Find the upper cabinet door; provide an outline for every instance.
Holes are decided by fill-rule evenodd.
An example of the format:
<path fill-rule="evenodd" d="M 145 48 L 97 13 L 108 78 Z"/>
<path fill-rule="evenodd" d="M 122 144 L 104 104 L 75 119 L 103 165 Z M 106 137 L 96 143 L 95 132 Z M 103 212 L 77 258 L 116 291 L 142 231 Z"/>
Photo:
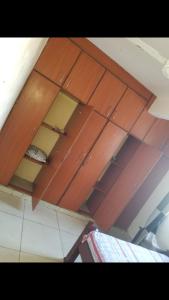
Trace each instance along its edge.
<path fill-rule="evenodd" d="M 94 106 L 94 107 L 98 112 L 106 117 L 109 117 L 122 96 L 126 88 L 126 85 L 124 84 L 118 79 L 109 72 L 107 71 L 104 75 L 97 88 L 96 89 L 89 102 L 90 105 Z"/>
<path fill-rule="evenodd" d="M 50 38 L 47 44 L 39 58 L 35 66 L 35 69 L 44 75 L 51 80 L 55 82 L 60 85 L 62 85 L 70 71 L 72 67 L 80 53 L 81 50 L 68 39 L 66 38 Z"/>
<path fill-rule="evenodd" d="M 89 56 L 87 54 L 83 53 L 82 53 L 76 63 L 66 81 L 64 85 L 64 89 L 71 93 L 74 96 L 84 103 L 88 103 L 89 99 L 100 80 L 105 70 L 102 66 Z"/>
<path fill-rule="evenodd" d="M 3 128 L 0 134 L 0 184 L 8 184 L 23 156 L 32 140 L 42 121 L 47 113 L 55 98 L 59 91 L 59 87 L 52 83 L 42 76 L 35 71 L 33 71 L 27 81 L 24 87 Z"/>
<path fill-rule="evenodd" d="M 162 149 L 169 138 L 169 120 L 157 119 L 151 128 L 148 132 L 144 139 L 144 142 L 152 146 L 156 147 L 160 149 Z"/>
<path fill-rule="evenodd" d="M 129 89 L 125 92 L 125 94 L 124 95 L 117 106 L 110 119 L 113 120 L 111 121 L 121 127 L 127 131 L 131 131 L 130 130 L 139 116 L 140 114 L 143 110 L 145 105 L 146 105 L 146 101 L 135 93 L 135 92 Z"/>
<path fill-rule="evenodd" d="M 143 140 L 148 131 L 152 126 L 156 119 L 157 118 L 153 117 L 150 113 L 149 114 L 147 108 L 143 110 L 143 111 L 132 128 L 130 132 L 131 134 L 132 135 L 141 140 Z"/>

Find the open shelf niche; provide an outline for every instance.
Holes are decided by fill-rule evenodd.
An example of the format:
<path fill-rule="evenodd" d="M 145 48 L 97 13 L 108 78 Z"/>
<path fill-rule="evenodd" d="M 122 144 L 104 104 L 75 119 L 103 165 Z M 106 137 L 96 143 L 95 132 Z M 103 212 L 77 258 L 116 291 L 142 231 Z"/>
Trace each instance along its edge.
<path fill-rule="evenodd" d="M 120 146 L 117 152 L 116 153 L 109 162 L 98 179 L 96 184 L 90 194 L 85 203 L 85 207 L 85 211 L 88 211 L 91 216 L 94 215 L 97 209 L 100 205 L 101 203 L 120 175 L 122 171 L 127 165 L 132 157 L 139 146 L 141 142 L 137 139 L 129 135 L 126 139 Z M 80 209 L 83 210 L 84 206 Z"/>
<path fill-rule="evenodd" d="M 44 151 L 47 155 L 48 163 L 50 163 L 50 154 L 52 150 L 62 135 L 66 135 L 65 128 L 67 124 L 71 118 L 76 109 L 78 105 L 78 102 L 62 92 L 60 92 L 55 99 L 51 107 L 38 130 L 32 141 L 31 145 L 33 145 Z M 22 159 L 11 180 L 10 185 L 15 187 L 28 193 L 32 193 L 35 180 L 45 164 L 45 163 L 40 162 L 30 158 L 26 154 Z"/>

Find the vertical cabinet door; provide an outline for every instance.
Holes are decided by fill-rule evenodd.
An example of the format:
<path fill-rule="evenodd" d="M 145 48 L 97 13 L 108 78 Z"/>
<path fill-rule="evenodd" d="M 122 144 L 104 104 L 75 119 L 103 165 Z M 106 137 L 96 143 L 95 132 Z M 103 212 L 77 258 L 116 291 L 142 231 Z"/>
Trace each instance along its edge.
<path fill-rule="evenodd" d="M 120 101 L 113 113 L 111 117 L 110 116 L 111 121 L 127 131 L 130 131 L 131 127 L 132 127 L 139 116 L 143 110 L 145 105 L 146 105 L 146 101 L 135 93 L 135 92 L 129 89 L 128 89 Z"/>
<path fill-rule="evenodd" d="M 137 120 L 133 127 L 132 128 L 130 132 L 131 134 L 132 135 L 141 140 L 143 140 L 145 136 L 149 130 L 152 126 L 156 119 L 157 118 L 153 117 L 150 113 L 148 113 L 147 109 L 148 108 L 144 109 L 140 116 Z"/>
<path fill-rule="evenodd" d="M 105 70 L 103 67 L 92 58 L 83 52 L 78 59 L 72 70 L 65 83 L 64 84 L 64 89 L 71 93 L 74 96 L 84 103 L 88 103 L 89 99 L 100 80 Z"/>
<path fill-rule="evenodd" d="M 162 149 L 169 138 L 169 121 L 167 120 L 157 119 L 151 128 L 148 132 L 144 139 L 144 142 L 152 146 L 156 147 L 160 149 Z"/>
<path fill-rule="evenodd" d="M 106 126 L 92 149 L 89 153 L 87 157 L 84 161 L 78 172 L 71 183 L 69 187 L 59 202 L 59 206 L 76 211 L 77 211 L 84 202 L 91 191 L 92 187 L 94 186 L 96 182 L 106 165 L 113 155 L 117 150 L 125 137 L 126 137 L 126 133 L 121 129 L 117 127 L 109 122 Z"/>
<path fill-rule="evenodd" d="M 59 85 L 62 85 L 70 71 L 72 67 L 80 53 L 81 50 L 68 39 L 66 38 L 50 38 L 47 43 L 35 66 L 35 69 L 44 75 L 48 78 L 53 81 Z"/>
<path fill-rule="evenodd" d="M 33 71 L 27 81 L 18 99 L 16 104 L 12 110 L 0 134 L 0 184 L 8 184 L 22 158 L 33 138 L 41 123 L 43 119 L 47 113 L 55 98 L 59 91 L 58 87 L 39 74 L 37 72 Z"/>
<path fill-rule="evenodd" d="M 68 155 L 63 162 L 61 168 L 56 173 L 45 194 L 44 195 L 45 200 L 51 203 L 57 204 L 63 194 L 71 181 L 73 177 L 87 155 L 104 126 L 106 122 L 106 119 L 93 111 L 82 130 L 77 140 Z"/>
<path fill-rule="evenodd" d="M 115 107 L 124 93 L 125 89 L 126 89 L 126 85 L 124 84 L 118 79 L 109 72 L 107 71 L 104 75 L 94 93 L 91 98 L 88 104 L 94 106 L 95 110 L 106 117 L 109 117 L 113 111 Z"/>
<path fill-rule="evenodd" d="M 33 208 L 35 208 L 40 199 L 44 199 L 44 195 L 55 175 L 60 169 L 65 159 L 69 154 L 76 141 L 80 135 L 82 130 L 86 123 L 92 113 L 93 109 L 91 106 L 83 105 L 78 105 L 76 109 L 68 123 L 65 128 L 66 135 L 60 137 L 52 151 L 49 158 L 50 163 L 46 166 L 44 166 L 38 175 L 36 179 L 33 193 L 32 198 L 33 196 Z"/>
<path fill-rule="evenodd" d="M 126 167 L 121 173 L 117 180 L 108 193 L 95 213 L 94 218 L 96 222 L 102 229 L 107 230 L 111 228 L 111 227 L 116 221 L 122 212 L 131 200 L 136 192 L 145 180 L 146 178 L 159 160 L 162 154 L 159 150 L 144 144 L 141 144 L 128 165 Z"/>

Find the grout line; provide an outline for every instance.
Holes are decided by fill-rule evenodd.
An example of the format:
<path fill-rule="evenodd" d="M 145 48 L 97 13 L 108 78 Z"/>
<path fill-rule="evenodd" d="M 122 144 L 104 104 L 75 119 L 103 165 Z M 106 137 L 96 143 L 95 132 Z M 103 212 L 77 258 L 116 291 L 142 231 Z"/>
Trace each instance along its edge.
<path fill-rule="evenodd" d="M 23 218 L 23 216 L 18 216 L 13 213 L 10 213 L 6 211 L 1 210 L 1 209 L 0 207 L 0 212 L 5 214 L 19 218 Z"/>
<path fill-rule="evenodd" d="M 58 228 L 51 225 L 43 224 L 45 223 L 36 222 L 36 221 L 25 218 L 22 218 L 25 220 L 29 222 L 33 222 L 32 223 L 41 225 L 47 227 L 54 229 L 56 229 L 58 231 L 60 230 Z"/>
<path fill-rule="evenodd" d="M 61 235 L 61 230 L 59 222 L 59 217 L 58 219 L 57 211 L 55 211 L 56 215 L 57 225 L 58 223 L 58 227 L 59 231 L 58 229 L 59 233 L 59 238 L 62 252 L 63 256 L 63 260 L 65 256 L 64 253 L 63 243 Z"/>
<path fill-rule="evenodd" d="M 24 219 L 25 205 L 25 199 L 23 199 L 24 203 L 23 216 L 22 220 L 22 224 L 21 237 L 20 243 L 19 256 L 19 263 L 20 261 L 20 255 L 21 251 L 22 239 L 23 233 Z"/>

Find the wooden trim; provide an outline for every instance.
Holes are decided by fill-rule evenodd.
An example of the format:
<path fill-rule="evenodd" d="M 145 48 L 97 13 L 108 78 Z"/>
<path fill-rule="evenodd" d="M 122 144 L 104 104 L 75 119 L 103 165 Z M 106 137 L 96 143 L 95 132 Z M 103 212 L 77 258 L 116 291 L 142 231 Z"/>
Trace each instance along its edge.
<path fill-rule="evenodd" d="M 131 75 L 112 59 L 109 57 L 101 50 L 97 47 L 91 42 L 85 38 L 70 38 L 72 42 L 73 42 L 80 48 L 93 58 L 103 66 L 111 72 L 119 79 L 127 85 L 132 89 L 139 95 L 143 97 L 147 100 L 151 98 L 153 94 Z"/>
<path fill-rule="evenodd" d="M 62 130 L 56 127 L 52 127 L 52 126 L 44 122 L 43 121 L 41 125 L 46 128 L 55 132 L 61 135 L 67 135 L 66 131 L 65 133 L 64 130 Z"/>

